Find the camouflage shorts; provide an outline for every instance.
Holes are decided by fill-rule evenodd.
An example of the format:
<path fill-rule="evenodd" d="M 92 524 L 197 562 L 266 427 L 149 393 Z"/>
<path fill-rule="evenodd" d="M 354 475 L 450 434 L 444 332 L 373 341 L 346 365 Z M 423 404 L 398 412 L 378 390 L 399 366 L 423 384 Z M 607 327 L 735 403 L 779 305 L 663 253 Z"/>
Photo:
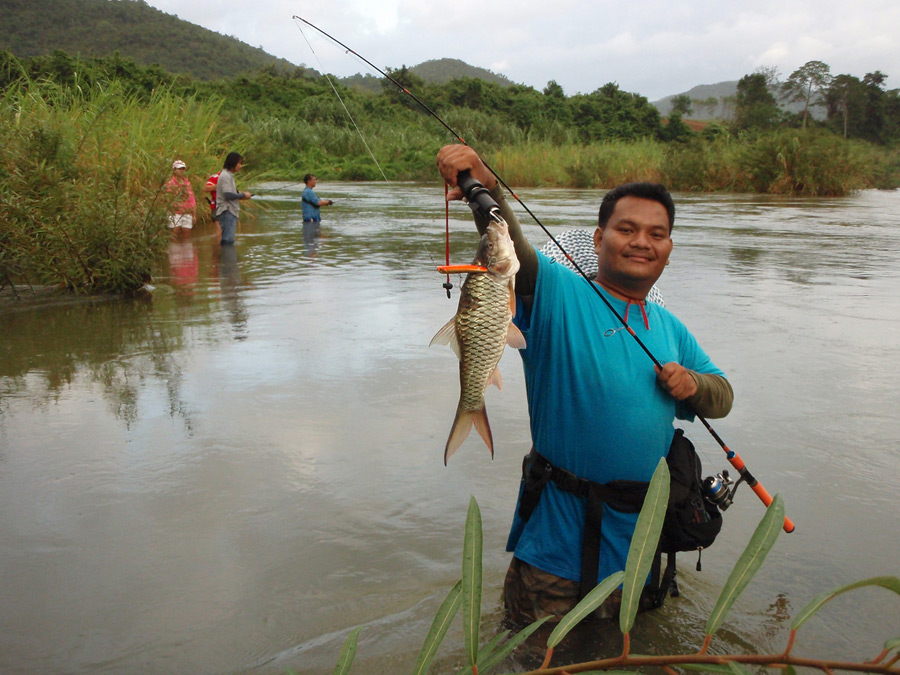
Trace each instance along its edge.
<path fill-rule="evenodd" d="M 574 608 L 579 601 L 580 583 L 544 571 L 518 559 L 513 557 L 504 582 L 504 604 L 513 621 L 519 623 L 529 623 L 550 614 L 557 621 Z M 590 615 L 597 619 L 613 619 L 617 617 L 621 603 L 621 589 L 616 589 L 607 600 Z M 640 598 L 639 611 L 652 608 L 654 604 L 650 593 L 646 589 Z"/>

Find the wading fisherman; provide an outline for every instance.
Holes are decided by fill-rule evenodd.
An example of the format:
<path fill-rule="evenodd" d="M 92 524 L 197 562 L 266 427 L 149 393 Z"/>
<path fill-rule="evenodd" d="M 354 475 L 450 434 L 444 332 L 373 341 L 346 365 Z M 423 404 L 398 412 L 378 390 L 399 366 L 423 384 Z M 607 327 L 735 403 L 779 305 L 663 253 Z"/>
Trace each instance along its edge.
<path fill-rule="evenodd" d="M 237 192 L 235 180 L 235 174 L 241 170 L 243 165 L 243 156 L 236 152 L 230 152 L 226 157 L 223 167 L 216 185 L 216 213 L 218 217 L 218 223 L 221 229 L 221 245 L 227 245 L 234 244 L 240 209 L 240 200 L 250 199 L 252 195 L 249 191 Z"/>
<path fill-rule="evenodd" d="M 305 186 L 301 196 L 304 240 L 308 244 L 318 238 L 321 219 L 320 212 L 320 206 L 329 206 L 333 204 L 333 200 L 327 199 L 320 199 L 314 191 L 317 183 L 317 177 L 313 174 L 306 174 L 303 179 Z"/>
<path fill-rule="evenodd" d="M 691 408 L 709 418 L 724 417 L 732 407 L 733 393 L 727 380 L 680 321 L 662 306 L 644 301 L 667 264 L 673 245 L 671 234 L 675 208 L 670 194 L 659 183 L 624 184 L 604 195 L 593 241 L 599 265 L 594 284 L 663 365 L 659 372 L 586 280 L 537 251 L 529 244 L 496 179 L 470 147 L 455 144 L 442 148 L 437 157 L 439 172 L 451 187 L 450 200 L 463 197 L 456 185 L 458 172 L 465 171 L 490 190 L 508 224 L 521 267 L 516 277 L 517 312 L 513 320 L 525 336 L 527 348 L 522 350 L 533 450 L 525 465 L 552 466 L 551 478 L 535 493 L 529 480 L 524 480 L 506 549 L 514 553 L 504 585 L 504 602 L 513 620 L 528 622 L 547 615 L 560 617 L 573 608 L 583 594 L 611 574 L 624 568 L 638 513 L 615 510 L 605 501 L 589 500 L 565 489 L 570 477 L 602 485 L 614 481 L 649 481 L 660 459 L 667 455 L 675 435 L 674 419 L 693 419 Z M 622 595 L 617 591 L 596 611 L 599 617 L 615 617 Z M 649 581 L 639 605 L 644 610 L 658 605 L 663 599 Z M 588 504 L 593 518 L 603 521 L 598 533 L 585 527 Z M 591 537 L 593 558 L 581 558 Z M 476 225 L 483 234 L 487 221 L 476 214 Z"/>

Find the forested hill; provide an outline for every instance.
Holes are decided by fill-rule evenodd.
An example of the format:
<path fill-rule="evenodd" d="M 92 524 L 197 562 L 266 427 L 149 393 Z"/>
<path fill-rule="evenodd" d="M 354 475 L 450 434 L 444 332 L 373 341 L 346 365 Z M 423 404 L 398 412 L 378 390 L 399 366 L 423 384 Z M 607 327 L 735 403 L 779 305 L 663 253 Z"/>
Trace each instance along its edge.
<path fill-rule="evenodd" d="M 454 79 L 466 78 L 479 79 L 505 87 L 515 84 L 504 76 L 483 68 L 472 66 L 458 59 L 444 58 L 435 60 L 429 60 L 409 69 L 427 82 L 434 84 L 444 84 Z"/>
<path fill-rule="evenodd" d="M 186 74 L 205 81 L 231 77 L 238 73 L 252 73 L 271 66 L 286 71 L 298 70 L 303 74 L 319 76 L 317 71 L 276 58 L 261 49 L 188 22 L 149 6 L 142 0 L 3 0 L 3 15 L 0 21 L 0 50 L 7 50 L 20 59 L 51 54 L 55 49 L 84 58 L 112 56 L 115 52 L 144 66 L 157 64 L 169 73 Z M 482 80 L 505 87 L 513 84 L 509 79 L 485 69 L 469 65 L 457 59 L 437 59 L 408 68 L 425 82 L 440 84 L 464 77 Z M 380 77 L 364 74 L 341 79 L 346 85 L 377 92 L 381 90 Z"/>
<path fill-rule="evenodd" d="M 244 72 L 254 72 L 271 65 L 289 70 L 299 68 L 285 60 L 276 58 L 261 49 L 182 20 L 151 7 L 141 0 L 4 0 L 2 18 L 0 22 L 0 50 L 5 49 L 20 58 L 46 55 L 58 50 L 85 58 L 113 55 L 116 51 L 144 66 L 157 64 L 170 73 L 188 74 L 200 80 L 213 80 Z"/>

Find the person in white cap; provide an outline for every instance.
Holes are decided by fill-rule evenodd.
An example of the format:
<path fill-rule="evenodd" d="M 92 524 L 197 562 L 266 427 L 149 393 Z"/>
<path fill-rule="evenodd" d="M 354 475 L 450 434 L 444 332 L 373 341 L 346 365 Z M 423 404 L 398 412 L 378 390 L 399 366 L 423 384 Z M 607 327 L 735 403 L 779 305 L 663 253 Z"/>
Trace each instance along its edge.
<path fill-rule="evenodd" d="M 196 219 L 196 200 L 189 180 L 186 176 L 186 164 L 181 160 L 175 160 L 172 165 L 173 175 L 166 185 L 167 192 L 172 200 L 171 210 L 169 216 L 169 228 L 173 230 L 175 234 L 180 236 L 183 232 L 191 230 Z"/>

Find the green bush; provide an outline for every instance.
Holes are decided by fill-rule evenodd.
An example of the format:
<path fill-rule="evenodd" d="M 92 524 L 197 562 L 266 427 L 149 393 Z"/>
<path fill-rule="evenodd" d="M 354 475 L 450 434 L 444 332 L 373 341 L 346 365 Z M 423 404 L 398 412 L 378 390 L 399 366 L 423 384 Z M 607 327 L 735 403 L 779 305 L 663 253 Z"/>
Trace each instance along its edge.
<path fill-rule="evenodd" d="M 9 86 L 0 99 L 0 238 L 0 282 L 61 285 L 73 291 L 87 293 L 131 291 L 148 281 L 153 262 L 164 251 L 168 236 L 166 213 L 169 205 L 163 186 L 171 174 L 171 161 L 178 156 L 190 166 L 220 167 L 223 146 L 232 136 L 218 132 L 219 103 L 177 97 L 165 89 L 155 90 L 146 102 L 116 84 L 67 87 L 46 82 L 22 81 Z M 198 192 L 205 175 L 196 174 L 194 190 Z"/>

